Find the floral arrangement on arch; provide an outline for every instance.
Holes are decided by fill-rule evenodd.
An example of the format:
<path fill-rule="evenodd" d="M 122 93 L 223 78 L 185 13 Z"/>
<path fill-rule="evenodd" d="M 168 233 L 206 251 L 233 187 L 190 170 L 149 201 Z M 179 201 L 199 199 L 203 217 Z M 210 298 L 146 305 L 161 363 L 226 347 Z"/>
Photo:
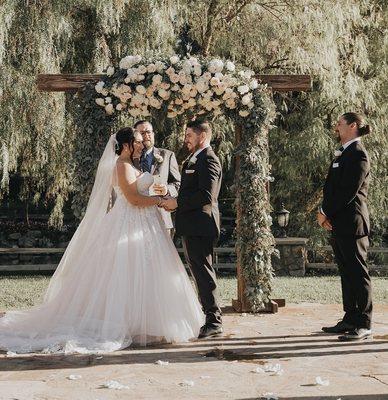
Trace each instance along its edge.
<path fill-rule="evenodd" d="M 202 59 L 194 57 L 181 58 L 176 55 L 164 59 L 142 60 L 141 56 L 125 56 L 120 62 L 118 68 L 110 67 L 106 70 L 106 76 L 95 85 L 95 90 L 99 95 L 94 101 L 105 110 L 106 114 L 110 115 L 127 110 L 132 117 L 146 117 L 152 115 L 153 111 L 164 109 L 168 118 L 173 118 L 179 115 L 189 112 L 194 115 L 211 114 L 215 116 L 223 114 L 233 114 L 234 117 L 245 118 L 250 115 L 255 106 L 255 99 L 254 92 L 266 90 L 266 86 L 259 83 L 251 70 L 238 70 L 233 62 L 219 59 Z"/>

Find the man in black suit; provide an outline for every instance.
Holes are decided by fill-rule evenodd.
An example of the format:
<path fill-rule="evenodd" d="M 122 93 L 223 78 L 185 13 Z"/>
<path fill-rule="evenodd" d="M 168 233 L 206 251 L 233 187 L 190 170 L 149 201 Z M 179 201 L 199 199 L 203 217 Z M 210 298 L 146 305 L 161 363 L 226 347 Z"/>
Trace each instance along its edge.
<path fill-rule="evenodd" d="M 370 133 L 370 126 L 364 125 L 361 115 L 354 113 L 345 113 L 340 118 L 336 126 L 336 132 L 342 144 L 341 148 L 335 152 L 336 158 L 332 161 L 323 191 L 324 195 L 322 207 L 318 215 L 318 223 L 324 228 L 332 232 L 332 245 L 335 257 L 338 265 L 341 278 L 343 305 L 345 313 L 343 319 L 334 326 L 321 328 L 324 332 L 333 333 L 343 333 L 339 340 L 360 340 L 371 336 L 372 300 L 371 281 L 366 263 L 367 251 L 369 244 L 368 236 L 370 230 L 367 198 L 370 174 L 370 164 L 368 155 L 361 141 L 361 136 Z"/>
<path fill-rule="evenodd" d="M 191 155 L 183 165 L 181 185 L 177 199 L 166 200 L 163 205 L 166 209 L 176 209 L 176 228 L 177 234 L 183 236 L 183 242 L 186 258 L 197 286 L 200 299 L 207 321 L 200 331 L 199 338 L 204 338 L 222 333 L 222 315 L 216 299 L 216 290 L 217 286 L 215 272 L 212 265 L 213 250 L 214 244 L 220 233 L 220 222 L 218 204 L 218 197 L 221 185 L 222 175 L 222 168 L 219 160 L 210 146 L 212 131 L 209 123 L 205 121 L 193 121 L 188 123 L 185 138 L 185 143 Z"/>

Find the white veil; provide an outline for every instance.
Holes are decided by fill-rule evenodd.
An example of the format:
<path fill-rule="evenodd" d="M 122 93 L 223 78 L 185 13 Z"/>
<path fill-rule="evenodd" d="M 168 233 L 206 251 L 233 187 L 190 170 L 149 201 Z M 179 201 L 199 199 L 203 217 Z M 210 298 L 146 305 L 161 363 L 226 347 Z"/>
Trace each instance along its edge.
<path fill-rule="evenodd" d="M 70 242 L 51 280 L 44 298 L 44 302 L 49 301 L 58 295 L 65 280 L 69 278 L 81 268 L 88 251 L 93 244 L 100 231 L 103 227 L 102 222 L 107 212 L 112 191 L 112 179 L 115 166 L 118 157 L 115 153 L 115 146 L 117 142 L 115 135 L 111 135 L 99 162 L 94 183 L 85 214 Z"/>

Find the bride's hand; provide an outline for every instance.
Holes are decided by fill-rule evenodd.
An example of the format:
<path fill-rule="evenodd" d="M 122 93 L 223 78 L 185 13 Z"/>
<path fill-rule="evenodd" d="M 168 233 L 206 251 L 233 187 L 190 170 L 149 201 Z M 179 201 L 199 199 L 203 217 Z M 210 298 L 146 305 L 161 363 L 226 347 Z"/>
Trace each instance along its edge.
<path fill-rule="evenodd" d="M 161 207 L 165 209 L 166 211 L 170 211 L 170 212 L 176 209 L 177 207 L 177 202 L 175 198 L 166 198 L 168 199 L 163 199 L 161 203 Z"/>

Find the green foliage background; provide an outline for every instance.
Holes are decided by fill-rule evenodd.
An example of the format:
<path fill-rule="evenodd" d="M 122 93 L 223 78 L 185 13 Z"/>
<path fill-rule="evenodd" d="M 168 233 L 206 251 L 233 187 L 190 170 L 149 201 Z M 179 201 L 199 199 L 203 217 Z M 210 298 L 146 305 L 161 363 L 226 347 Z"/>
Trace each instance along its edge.
<path fill-rule="evenodd" d="M 117 64 L 120 58 L 128 54 L 155 55 L 186 51 L 229 58 L 260 73 L 310 73 L 314 82 L 313 92 L 303 94 L 275 94 L 279 113 L 270 134 L 270 161 L 275 182 L 271 184 L 271 202 L 275 209 L 283 202 L 292 213 L 290 231 L 293 235 L 310 237 L 318 243 L 324 236 L 314 223 L 315 210 L 320 203 L 321 189 L 335 144 L 332 135 L 332 126 L 339 114 L 351 110 L 363 112 L 374 129 L 373 134 L 364 140 L 372 161 L 372 180 L 370 198 L 374 242 L 381 242 L 386 229 L 387 189 L 388 108 L 387 104 L 388 78 L 387 58 L 388 52 L 388 6 L 385 0 L 291 0 L 287 1 L 223 0 L 181 0 L 177 1 L 137 0 L 55 0 L 3 0 L 0 5 L 0 147 L 1 195 L 8 201 L 9 176 L 22 176 L 20 192 L 16 195 L 27 203 L 45 202 L 51 213 L 50 224 L 61 225 L 63 207 L 72 199 L 73 211 L 78 217 L 81 209 L 76 197 L 85 193 L 77 178 L 82 174 L 90 175 L 100 154 L 98 143 L 99 132 L 78 132 L 75 128 L 78 100 L 71 95 L 36 92 L 35 78 L 38 73 L 100 72 L 110 64 Z M 216 122 L 216 147 L 227 169 L 231 164 L 234 133 L 232 125 L 221 119 Z M 165 123 L 156 120 L 159 131 L 158 141 L 179 151 L 182 135 L 180 121 Z M 81 153 L 85 153 L 85 164 L 81 166 L 74 161 Z M 225 189 L 226 196 L 234 196 L 230 180 Z M 132 123 L 131 119 L 117 123 Z"/>

